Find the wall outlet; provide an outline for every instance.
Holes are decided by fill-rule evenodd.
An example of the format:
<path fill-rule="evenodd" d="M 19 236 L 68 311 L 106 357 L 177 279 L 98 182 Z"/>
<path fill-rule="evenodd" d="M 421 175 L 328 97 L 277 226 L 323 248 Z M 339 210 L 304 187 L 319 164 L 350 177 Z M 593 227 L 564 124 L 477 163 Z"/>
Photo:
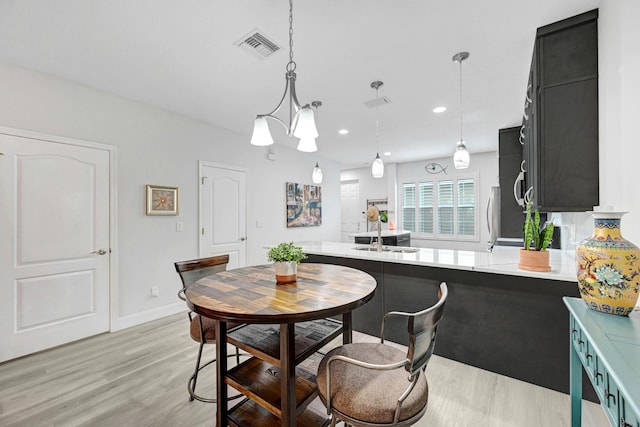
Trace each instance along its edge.
<path fill-rule="evenodd" d="M 155 287 L 151 287 L 151 296 L 154 297 L 158 297 L 159 295 L 159 288 L 154 286 Z"/>

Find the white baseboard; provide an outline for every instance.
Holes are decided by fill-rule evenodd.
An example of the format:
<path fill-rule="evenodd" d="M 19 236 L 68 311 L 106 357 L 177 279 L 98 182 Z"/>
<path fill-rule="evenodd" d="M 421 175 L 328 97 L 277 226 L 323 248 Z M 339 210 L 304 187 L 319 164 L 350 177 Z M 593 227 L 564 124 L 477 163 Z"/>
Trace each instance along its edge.
<path fill-rule="evenodd" d="M 187 312 L 187 308 L 184 302 L 177 302 L 172 304 L 137 313 L 120 317 L 114 320 L 111 325 L 111 332 L 113 332 L 131 327 L 179 313 Z"/>

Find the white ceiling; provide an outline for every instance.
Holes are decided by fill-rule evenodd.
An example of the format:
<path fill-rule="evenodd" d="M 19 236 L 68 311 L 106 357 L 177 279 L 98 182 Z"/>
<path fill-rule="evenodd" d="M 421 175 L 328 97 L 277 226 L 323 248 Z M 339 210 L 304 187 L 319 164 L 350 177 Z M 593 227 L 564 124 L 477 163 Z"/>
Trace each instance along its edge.
<path fill-rule="evenodd" d="M 375 155 L 375 111 L 362 104 L 376 97 L 371 81 L 383 80 L 380 96 L 387 96 L 392 103 L 380 107 L 380 152 L 392 151 L 387 163 L 450 157 L 459 138 L 459 66 L 450 59 L 457 51 L 470 51 L 470 58 L 463 63 L 463 109 L 464 137 L 471 154 L 497 150 L 497 129 L 520 124 L 536 27 L 596 8 L 600 0 L 295 0 L 294 5 L 294 59 L 297 64 L 297 91 L 300 102 L 323 101 L 316 117 L 319 133 L 317 153 L 307 154 L 313 159 L 320 156 L 337 160 L 343 169 L 369 165 Z M 0 60 L 23 66 L 182 114 L 243 134 L 249 142 L 255 115 L 272 111 L 282 95 L 288 52 L 288 1 L 279 0 L 0 0 Z M 235 46 L 235 42 L 256 27 L 283 48 L 265 61 Z M 279 125 L 270 124 L 277 145 L 295 147 L 298 141 L 287 137 Z M 449 109 L 438 116 L 431 110 L 442 104 Z M 341 127 L 351 130 L 345 137 L 336 133 Z"/>

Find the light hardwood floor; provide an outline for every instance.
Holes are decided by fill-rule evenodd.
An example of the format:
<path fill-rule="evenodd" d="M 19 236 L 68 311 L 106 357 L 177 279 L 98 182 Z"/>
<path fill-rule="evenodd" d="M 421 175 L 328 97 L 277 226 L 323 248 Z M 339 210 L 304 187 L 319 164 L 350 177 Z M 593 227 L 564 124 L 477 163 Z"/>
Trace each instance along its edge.
<path fill-rule="evenodd" d="M 169 317 L 115 333 L 101 335 L 36 354 L 0 364 L 0 426 L 215 426 L 215 405 L 188 401 L 186 382 L 194 367 L 197 345 L 189 338 L 186 314 Z M 427 369 L 430 390 L 429 409 L 416 426 L 438 426 L 511 427 L 521 426 L 542 427 L 569 426 L 569 396 L 443 358 L 434 356 Z M 583 427 L 597 427 L 608 425 L 599 405 L 583 402 Z M 213 395 L 213 370 L 208 370 L 209 376 L 199 382 L 198 393 Z M 370 336 L 354 333 L 354 341 L 372 340 Z M 318 411 L 325 411 L 318 399 L 311 406 Z M 204 353 L 213 358 L 214 346 L 207 346 Z"/>

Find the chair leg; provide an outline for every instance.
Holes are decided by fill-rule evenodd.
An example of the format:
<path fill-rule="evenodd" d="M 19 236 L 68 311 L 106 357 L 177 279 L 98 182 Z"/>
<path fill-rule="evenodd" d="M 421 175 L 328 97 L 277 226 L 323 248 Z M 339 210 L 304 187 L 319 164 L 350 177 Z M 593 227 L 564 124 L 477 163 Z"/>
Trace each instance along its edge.
<path fill-rule="evenodd" d="M 204 345 L 204 342 L 201 342 L 199 348 L 195 369 L 193 374 L 188 383 L 188 389 L 190 396 L 189 400 L 192 401 L 195 399 L 195 391 L 197 379 L 200 368 L 201 359 Z"/>
<path fill-rule="evenodd" d="M 216 362 L 215 358 L 201 365 L 202 354 L 204 345 L 205 344 L 201 342 L 198 354 L 195 370 L 193 374 L 190 378 L 187 385 L 188 391 L 190 396 L 189 401 L 197 400 L 202 402 L 209 403 L 216 403 L 217 399 L 212 399 L 203 397 L 195 393 L 195 389 L 199 371 L 212 364 Z M 243 394 L 239 393 L 235 395 L 227 397 L 227 401 L 232 401 L 243 397 Z M 231 358 L 236 357 L 236 355 L 230 354 L 226 357 Z"/>

